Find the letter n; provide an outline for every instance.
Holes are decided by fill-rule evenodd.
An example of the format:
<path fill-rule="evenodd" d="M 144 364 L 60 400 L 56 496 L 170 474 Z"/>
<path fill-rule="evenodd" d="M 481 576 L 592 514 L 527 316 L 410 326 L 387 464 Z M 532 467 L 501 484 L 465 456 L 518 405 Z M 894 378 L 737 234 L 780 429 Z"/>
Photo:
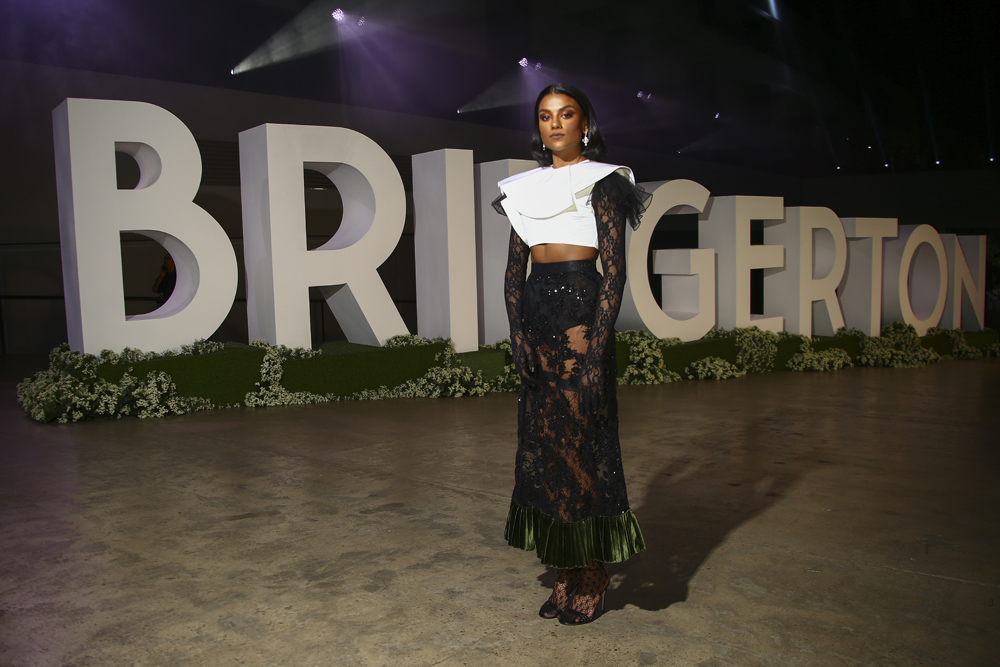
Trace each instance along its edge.
<path fill-rule="evenodd" d="M 986 261 L 987 239 L 986 235 L 976 236 L 958 236 L 950 234 L 942 234 L 941 239 L 943 243 L 951 272 L 951 282 L 947 295 L 945 309 L 941 322 L 943 328 L 962 329 L 968 331 L 981 331 L 984 327 L 986 291 Z"/>

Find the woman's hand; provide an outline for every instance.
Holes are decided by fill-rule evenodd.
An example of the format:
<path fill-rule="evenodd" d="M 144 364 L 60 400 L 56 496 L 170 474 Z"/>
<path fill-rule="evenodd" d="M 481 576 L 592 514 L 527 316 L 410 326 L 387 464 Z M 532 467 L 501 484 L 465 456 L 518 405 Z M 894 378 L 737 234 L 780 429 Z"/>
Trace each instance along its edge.
<path fill-rule="evenodd" d="M 598 363 L 585 363 L 580 379 L 579 390 L 579 407 L 582 415 L 597 415 L 604 406 L 605 400 L 605 393 L 603 371 L 603 367 L 598 359 Z"/>
<path fill-rule="evenodd" d="M 511 338 L 512 356 L 515 369 L 522 381 L 530 385 L 534 385 L 538 383 L 535 377 L 535 361 L 533 351 L 523 336 L 516 336 Z"/>

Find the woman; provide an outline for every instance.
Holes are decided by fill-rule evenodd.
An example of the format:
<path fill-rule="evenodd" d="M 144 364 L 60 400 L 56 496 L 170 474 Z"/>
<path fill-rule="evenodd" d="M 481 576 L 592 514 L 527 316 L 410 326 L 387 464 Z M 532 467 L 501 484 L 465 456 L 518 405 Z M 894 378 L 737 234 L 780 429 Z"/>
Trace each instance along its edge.
<path fill-rule="evenodd" d="M 602 563 L 623 561 L 644 548 L 643 538 L 629 506 L 622 469 L 618 432 L 614 327 L 625 283 L 625 223 L 637 226 L 648 195 L 635 185 L 629 168 L 601 163 L 605 150 L 595 111 L 586 96 L 574 86 L 558 83 L 543 90 L 536 101 L 532 154 L 541 167 L 499 182 L 501 194 L 493 205 L 512 222 L 505 289 L 514 365 L 521 378 L 515 486 L 504 535 L 511 546 L 536 551 L 542 563 L 558 569 L 555 587 L 538 614 L 571 625 L 593 621 L 610 579 Z M 598 256 L 603 264 L 603 276 L 595 270 Z M 526 279 L 529 254 L 532 261 L 531 276 Z"/>

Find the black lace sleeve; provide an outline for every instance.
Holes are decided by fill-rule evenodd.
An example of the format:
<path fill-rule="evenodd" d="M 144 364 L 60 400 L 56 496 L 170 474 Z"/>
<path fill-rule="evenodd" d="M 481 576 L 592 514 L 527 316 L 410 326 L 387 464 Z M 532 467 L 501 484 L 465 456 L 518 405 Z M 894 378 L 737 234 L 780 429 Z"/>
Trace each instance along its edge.
<path fill-rule="evenodd" d="M 594 186 L 591 197 L 591 201 L 597 211 L 597 202 L 604 202 L 605 206 L 616 211 L 634 229 L 638 228 L 641 216 L 647 208 L 652 195 L 644 190 L 641 186 L 632 184 L 628 178 L 615 172 L 597 182 Z M 494 202 L 495 208 L 503 200 L 504 194 Z M 598 222 L 600 230 L 600 221 L 598 215 Z"/>
<path fill-rule="evenodd" d="M 506 194 L 501 192 L 501 194 L 491 202 L 491 205 L 498 214 L 506 216 L 506 212 L 500 203 L 506 198 Z"/>
<path fill-rule="evenodd" d="M 512 227 L 510 235 L 507 266 L 504 281 L 504 290 L 506 309 L 509 323 L 512 354 L 515 369 L 523 380 L 530 383 L 534 381 L 534 363 L 532 351 L 523 332 L 523 301 L 529 254 L 529 248 Z"/>
<path fill-rule="evenodd" d="M 626 177 L 614 173 L 598 182 L 593 189 L 591 200 L 595 213 L 598 235 L 598 248 L 603 268 L 603 276 L 594 323 L 590 330 L 589 342 L 581 376 L 582 408 L 588 413 L 596 413 L 604 403 L 604 359 L 609 346 L 614 340 L 614 327 L 620 308 L 626 280 L 625 249 L 625 222 L 636 228 L 651 196 L 638 186 L 633 186 Z"/>

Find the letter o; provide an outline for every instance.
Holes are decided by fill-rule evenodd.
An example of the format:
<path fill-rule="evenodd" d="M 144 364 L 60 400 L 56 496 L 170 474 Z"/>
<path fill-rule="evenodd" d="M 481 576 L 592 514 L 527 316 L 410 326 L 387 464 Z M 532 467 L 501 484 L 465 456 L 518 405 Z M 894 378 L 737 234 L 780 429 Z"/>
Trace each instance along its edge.
<path fill-rule="evenodd" d="M 899 226 L 899 237 L 886 243 L 886 267 L 883 296 L 884 308 L 883 325 L 897 319 L 914 326 L 919 335 L 925 335 L 929 328 L 935 326 L 941 321 L 947 298 L 948 279 L 947 260 L 943 242 L 935 229 L 929 225 Z"/>

